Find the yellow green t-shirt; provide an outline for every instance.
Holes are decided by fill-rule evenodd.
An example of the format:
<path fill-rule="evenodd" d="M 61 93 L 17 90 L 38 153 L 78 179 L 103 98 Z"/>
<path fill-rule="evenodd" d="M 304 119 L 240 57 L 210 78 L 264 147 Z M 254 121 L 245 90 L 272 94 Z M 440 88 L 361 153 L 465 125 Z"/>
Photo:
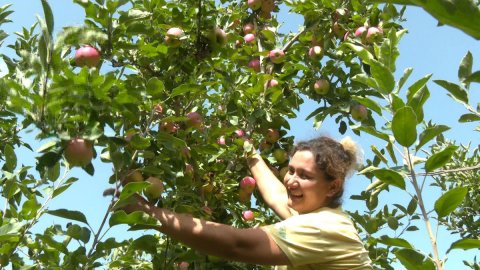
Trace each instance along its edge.
<path fill-rule="evenodd" d="M 324 207 L 310 213 L 293 216 L 281 222 L 272 225 L 260 227 L 271 236 L 279 247 L 289 259 L 291 265 L 285 266 L 278 266 L 274 269 L 284 270 L 371 270 L 372 268 L 370 259 L 349 216 L 339 208 L 332 208 Z"/>

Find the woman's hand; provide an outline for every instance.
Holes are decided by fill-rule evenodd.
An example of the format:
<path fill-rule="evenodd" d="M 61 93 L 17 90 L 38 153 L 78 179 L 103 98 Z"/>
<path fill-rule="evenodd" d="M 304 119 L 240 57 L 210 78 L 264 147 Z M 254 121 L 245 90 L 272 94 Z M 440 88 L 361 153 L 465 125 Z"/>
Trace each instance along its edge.
<path fill-rule="evenodd" d="M 129 214 L 136 211 L 142 211 L 148 214 L 152 214 L 155 207 L 152 203 L 148 202 L 145 198 L 140 195 L 136 193 L 131 196 L 131 197 L 127 199 L 126 204 L 122 204 L 121 206 L 116 207 L 114 203 L 114 209 L 112 210 L 117 211 L 122 210 Z"/>

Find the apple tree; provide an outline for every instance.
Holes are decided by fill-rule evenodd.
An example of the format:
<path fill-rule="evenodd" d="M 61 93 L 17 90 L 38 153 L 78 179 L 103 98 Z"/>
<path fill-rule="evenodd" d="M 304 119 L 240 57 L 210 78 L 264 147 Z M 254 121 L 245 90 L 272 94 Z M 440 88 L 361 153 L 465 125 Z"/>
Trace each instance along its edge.
<path fill-rule="evenodd" d="M 113 210 L 128 203 L 134 193 L 141 194 L 157 205 L 202 218 L 243 228 L 273 223 L 279 219 L 263 203 L 246 166 L 244 142 L 250 139 L 280 178 L 284 175 L 294 137 L 289 134 L 289 120 L 294 119 L 304 100 L 312 100 L 319 105 L 307 118 L 318 129 L 326 118 L 334 119 L 340 133 L 352 132 L 358 136 L 374 136 L 384 147 L 371 146 L 372 153 L 361 172 L 364 181 L 371 183 L 367 189 L 351 198 L 365 202 L 365 212 L 351 212 L 376 269 L 393 269 L 391 263 L 399 263 L 408 269 L 443 269 L 443 259 L 438 251 L 431 220 L 458 233 L 464 238 L 452 244 L 451 249 L 479 248 L 478 229 L 478 148 L 473 154 L 443 136 L 448 126 L 424 119 L 423 107 L 430 95 L 427 85 L 431 75 L 405 86 L 412 69 L 406 69 L 402 78 L 395 79 L 398 44 L 406 30 L 402 28 L 404 7 L 358 0 L 346 1 L 286 1 L 263 0 L 233 1 L 194 0 L 178 1 L 154 0 L 73 0 L 86 11 L 83 26 L 66 26 L 55 34 L 53 11 L 47 0 L 41 0 L 44 13 L 34 25 L 17 33 L 15 44 L 1 45 L 14 53 L 1 55 L 9 70 L 0 80 L 0 132 L 1 195 L 6 201 L 0 222 L 0 264 L 15 269 L 48 268 L 91 269 L 105 265 L 112 269 L 263 269 L 259 266 L 227 261 L 202 254 L 152 230 L 157 221 L 140 212 L 128 213 Z M 49 202 L 65 194 L 74 183 L 83 179 L 70 175 L 74 166 L 93 176 L 99 170 L 111 171 L 110 177 L 101 180 L 111 185 L 102 195 L 112 198 L 99 228 L 93 228 L 88 221 L 89 216 L 69 205 L 59 209 L 49 208 Z M 472 72 L 473 55 L 467 54 L 460 67 L 460 84 L 439 80 L 433 81 L 446 89 L 453 99 L 465 105 L 469 111 L 460 121 L 478 121 L 480 117 L 468 98 L 469 83 L 479 81 L 477 72 Z M 418 175 L 428 176 L 433 187 L 445 192 L 437 200 L 433 211 L 427 210 L 423 201 L 424 190 Z M 417 250 L 408 237 L 420 221 L 425 222 L 422 228 L 432 245 L 432 250 Z M 126 224 L 132 230 L 149 232 L 138 237 L 124 239 L 107 233 L 110 227 Z M 286 10 L 302 18 L 298 31 L 281 31 L 281 19 Z M 388 191 L 399 188 L 406 197 L 404 204 L 392 204 L 378 199 Z M 15 152 L 20 147 L 26 147 L 36 154 L 36 164 L 22 164 Z M 28 129 L 35 132 L 34 140 L 43 142 L 41 149 L 33 149 L 18 134 Z M 38 220 L 53 217 L 57 222 L 41 231 L 34 230 Z M 0 24 L 9 23 L 10 5 L 0 7 Z M 95 167 L 91 160 L 101 160 L 103 166 Z M 7 34 L 0 30 L 0 43 Z M 449 181 L 450 174 L 461 180 Z"/>

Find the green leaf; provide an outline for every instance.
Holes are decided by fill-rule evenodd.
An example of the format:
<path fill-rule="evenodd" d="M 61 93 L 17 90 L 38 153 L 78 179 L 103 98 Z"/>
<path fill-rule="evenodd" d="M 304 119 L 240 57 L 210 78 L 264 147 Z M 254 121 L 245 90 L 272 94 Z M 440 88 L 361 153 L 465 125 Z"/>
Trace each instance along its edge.
<path fill-rule="evenodd" d="M 417 117 L 417 122 L 419 123 L 423 121 L 424 114 L 423 111 L 423 106 L 427 100 L 430 96 L 429 89 L 425 86 L 415 93 L 407 103 L 407 107 L 408 106 L 412 107 Z"/>
<path fill-rule="evenodd" d="M 79 178 L 72 177 L 70 178 L 62 184 L 63 185 L 54 190 L 52 199 L 53 198 L 54 198 L 62 193 L 66 190 L 74 183 L 79 180 L 77 179 Z"/>
<path fill-rule="evenodd" d="M 360 46 L 350 43 L 346 42 L 344 44 L 355 52 L 360 58 L 364 63 L 369 64 L 372 62 L 370 61 L 374 61 L 375 57 L 367 50 L 362 46 Z"/>
<path fill-rule="evenodd" d="M 60 217 L 77 221 L 82 222 L 86 224 L 88 224 L 87 220 L 85 216 L 82 212 L 78 211 L 69 210 L 65 209 L 58 209 L 56 210 L 50 210 L 45 213 L 49 213 L 48 214 Z"/>
<path fill-rule="evenodd" d="M 10 144 L 6 144 L 4 148 L 5 162 L 4 166 L 4 170 L 11 172 L 13 172 L 17 165 L 17 158 L 15 152 L 13 148 Z"/>
<path fill-rule="evenodd" d="M 401 249 L 394 251 L 395 255 L 406 269 L 409 270 L 435 270 L 435 267 L 433 262 L 429 257 L 425 256 L 417 251 L 412 249 L 407 248 L 409 249 Z"/>
<path fill-rule="evenodd" d="M 375 101 L 371 99 L 366 97 L 356 96 L 352 96 L 352 99 L 355 100 L 361 104 L 365 105 L 367 107 L 372 110 L 376 112 L 377 114 L 382 115 L 382 107 Z"/>
<path fill-rule="evenodd" d="M 450 129 L 450 127 L 443 125 L 437 125 L 435 126 L 429 127 L 424 130 L 420 135 L 419 137 L 419 141 L 416 147 L 416 151 L 417 151 L 424 145 L 434 138 L 446 131 Z"/>
<path fill-rule="evenodd" d="M 392 120 L 392 128 L 393 134 L 398 143 L 403 146 L 408 147 L 412 145 L 416 141 L 417 137 L 417 133 L 416 129 L 417 119 L 416 115 L 413 109 L 409 106 L 405 106 L 397 111 L 395 113 Z"/>
<path fill-rule="evenodd" d="M 395 154 L 395 152 L 393 148 L 393 144 L 392 142 L 388 142 L 387 146 L 386 147 L 388 154 L 389 152 L 390 157 L 395 164 L 397 164 L 397 160 Z"/>
<path fill-rule="evenodd" d="M 480 39 L 480 10 L 476 1 L 469 0 L 463 1 L 435 0 L 430 0 L 426 1 L 420 0 L 376 0 L 373 2 L 394 3 L 404 5 L 413 5 L 421 7 L 438 20 L 440 25 L 446 24 L 459 29 L 476 39 Z"/>
<path fill-rule="evenodd" d="M 395 112 L 402 108 L 406 105 L 404 101 L 403 101 L 401 97 L 400 98 L 397 94 L 392 93 L 390 96 L 392 100 L 391 105 L 392 111 Z"/>
<path fill-rule="evenodd" d="M 405 190 L 405 184 L 404 177 L 399 173 L 390 169 L 379 169 L 372 171 L 372 172 L 376 178 L 387 184 L 395 186 L 401 189 Z"/>
<path fill-rule="evenodd" d="M 472 71 L 473 61 L 473 57 L 470 51 L 469 50 L 462 60 L 459 67 L 458 72 L 458 76 L 459 80 L 463 83 L 466 88 L 468 88 L 469 83 L 467 82 L 467 78 L 471 75 Z"/>
<path fill-rule="evenodd" d="M 410 67 L 405 69 L 403 74 L 401 78 L 399 79 L 397 87 L 397 92 L 396 90 L 397 94 L 401 89 L 412 73 L 413 72 L 413 68 Z"/>
<path fill-rule="evenodd" d="M 449 249 L 448 252 L 453 249 L 461 249 L 465 250 L 472 249 L 476 249 L 480 248 L 480 239 L 476 239 L 469 238 L 465 239 L 461 239 L 453 243 L 452 244 Z"/>
<path fill-rule="evenodd" d="M 469 83 L 472 82 L 480 83 L 480 70 L 478 71 L 476 71 L 471 74 L 471 75 L 464 81 Z"/>
<path fill-rule="evenodd" d="M 57 145 L 57 142 L 55 141 L 50 141 L 46 143 L 40 147 L 37 151 L 37 152 L 41 153 L 46 152 L 50 150 Z"/>
<path fill-rule="evenodd" d="M 184 84 L 175 88 L 170 95 L 170 98 L 177 97 L 175 96 L 183 95 L 187 93 L 189 93 L 192 95 L 194 95 L 201 91 L 201 89 L 198 85 L 192 84 Z"/>
<path fill-rule="evenodd" d="M 60 164 L 58 161 L 54 166 L 50 167 L 47 167 L 47 176 L 50 181 L 55 181 L 59 178 L 60 174 Z"/>
<path fill-rule="evenodd" d="M 128 214 L 127 214 L 123 211 L 117 211 L 112 214 L 110 218 L 109 223 L 110 227 L 121 224 L 134 225 L 145 225 L 156 226 L 161 225 L 158 220 L 155 219 L 145 213 L 140 211 L 136 211 L 132 213 Z"/>
<path fill-rule="evenodd" d="M 416 209 L 418 205 L 417 198 L 415 197 L 413 198 L 412 198 L 407 207 L 407 212 L 409 215 L 413 215 L 414 214 Z"/>
<path fill-rule="evenodd" d="M 409 243 L 409 242 L 404 239 L 400 238 L 392 238 L 385 235 L 382 235 L 378 240 L 379 242 L 389 246 L 394 246 L 406 248 L 410 249 L 414 247 Z"/>
<path fill-rule="evenodd" d="M 163 93 L 165 89 L 164 82 L 155 77 L 154 77 L 150 79 L 147 84 L 147 93 L 153 97 L 157 97 Z"/>
<path fill-rule="evenodd" d="M 428 158 L 425 164 L 425 171 L 430 172 L 443 166 L 450 161 L 458 146 L 454 145 L 450 145 L 441 151 L 437 153 L 434 154 Z"/>
<path fill-rule="evenodd" d="M 54 25 L 54 20 L 53 13 L 49 4 L 47 0 L 41 0 L 42 5 L 44 13 L 46 23 L 49 35 L 51 36 L 53 35 Z"/>
<path fill-rule="evenodd" d="M 462 123 L 471 122 L 480 121 L 480 116 L 476 114 L 470 113 L 461 115 L 458 121 Z"/>
<path fill-rule="evenodd" d="M 143 150 L 147 149 L 150 145 L 151 143 L 149 138 L 145 138 L 138 135 L 134 135 L 129 143 L 133 148 L 139 150 Z"/>
<path fill-rule="evenodd" d="M 150 183 L 145 181 L 143 182 L 133 182 L 127 183 L 123 189 L 122 190 L 119 197 L 119 201 L 129 198 L 131 196 L 136 193 L 141 193 L 144 188 L 150 185 Z"/>
<path fill-rule="evenodd" d="M 82 227 L 76 224 L 71 224 L 73 225 L 68 226 L 66 234 L 74 239 L 79 240 L 85 243 L 88 243 L 89 239 L 90 239 L 91 233 L 89 229 L 84 227 Z"/>
<path fill-rule="evenodd" d="M 468 193 L 468 189 L 465 187 L 458 187 L 450 190 L 443 194 L 434 204 L 434 208 L 437 213 L 439 218 L 444 217 L 448 215 L 456 209 L 463 201 Z"/>
<path fill-rule="evenodd" d="M 383 133 L 372 127 L 364 126 L 356 126 L 351 128 L 356 131 L 361 131 L 369 134 L 388 142 L 390 141 L 390 138 L 388 134 L 384 133 Z"/>
<path fill-rule="evenodd" d="M 376 80 L 365 74 L 358 74 L 354 76 L 353 75 L 352 80 L 363 84 L 377 90 L 379 89 L 379 86 Z"/>
<path fill-rule="evenodd" d="M 155 236 L 151 235 L 144 235 L 132 241 L 132 247 L 136 250 L 141 250 L 151 254 L 156 254 L 157 252 L 157 246 L 158 240 Z"/>
<path fill-rule="evenodd" d="M 375 145 L 371 145 L 371 149 L 373 153 L 374 153 L 376 157 L 380 159 L 383 163 L 388 164 L 388 161 L 383 154 L 379 151 Z"/>
<path fill-rule="evenodd" d="M 23 227 L 21 223 L 19 222 L 17 223 L 9 223 L 5 224 L 0 227 L 0 241 L 18 241 L 20 233 L 20 231 Z"/>
<path fill-rule="evenodd" d="M 396 230 L 397 229 L 399 224 L 398 219 L 393 216 L 391 216 L 387 218 L 387 223 L 390 228 L 394 230 Z M 387 244 L 390 245 L 395 245 L 393 244 Z M 386 244 L 385 242 L 384 244 Z"/>
<path fill-rule="evenodd" d="M 429 74 L 418 80 L 409 87 L 407 91 L 407 104 L 419 90 L 426 86 L 427 83 L 430 78 L 431 78 L 432 74 Z"/>
<path fill-rule="evenodd" d="M 376 81 L 379 87 L 378 90 L 382 93 L 386 94 L 390 94 L 394 89 L 395 85 L 395 80 L 393 74 L 389 69 L 379 62 L 374 60 L 372 60 L 370 64 L 371 65 L 371 69 L 370 69 L 372 76 Z"/>
<path fill-rule="evenodd" d="M 459 102 L 464 104 L 468 104 L 469 100 L 468 96 L 468 92 L 459 85 L 443 80 L 435 80 L 434 82 L 441 86 L 449 92 L 452 97 L 453 98 Z"/>

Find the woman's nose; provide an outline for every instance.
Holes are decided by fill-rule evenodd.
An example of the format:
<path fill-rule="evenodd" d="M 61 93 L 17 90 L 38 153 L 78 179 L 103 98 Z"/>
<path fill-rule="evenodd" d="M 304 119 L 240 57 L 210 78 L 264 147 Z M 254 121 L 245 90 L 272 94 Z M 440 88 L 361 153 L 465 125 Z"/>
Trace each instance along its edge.
<path fill-rule="evenodd" d="M 285 186 L 290 189 L 298 187 L 298 182 L 296 181 L 296 177 L 295 175 L 291 175 L 287 174 L 286 180 L 285 182 Z"/>

